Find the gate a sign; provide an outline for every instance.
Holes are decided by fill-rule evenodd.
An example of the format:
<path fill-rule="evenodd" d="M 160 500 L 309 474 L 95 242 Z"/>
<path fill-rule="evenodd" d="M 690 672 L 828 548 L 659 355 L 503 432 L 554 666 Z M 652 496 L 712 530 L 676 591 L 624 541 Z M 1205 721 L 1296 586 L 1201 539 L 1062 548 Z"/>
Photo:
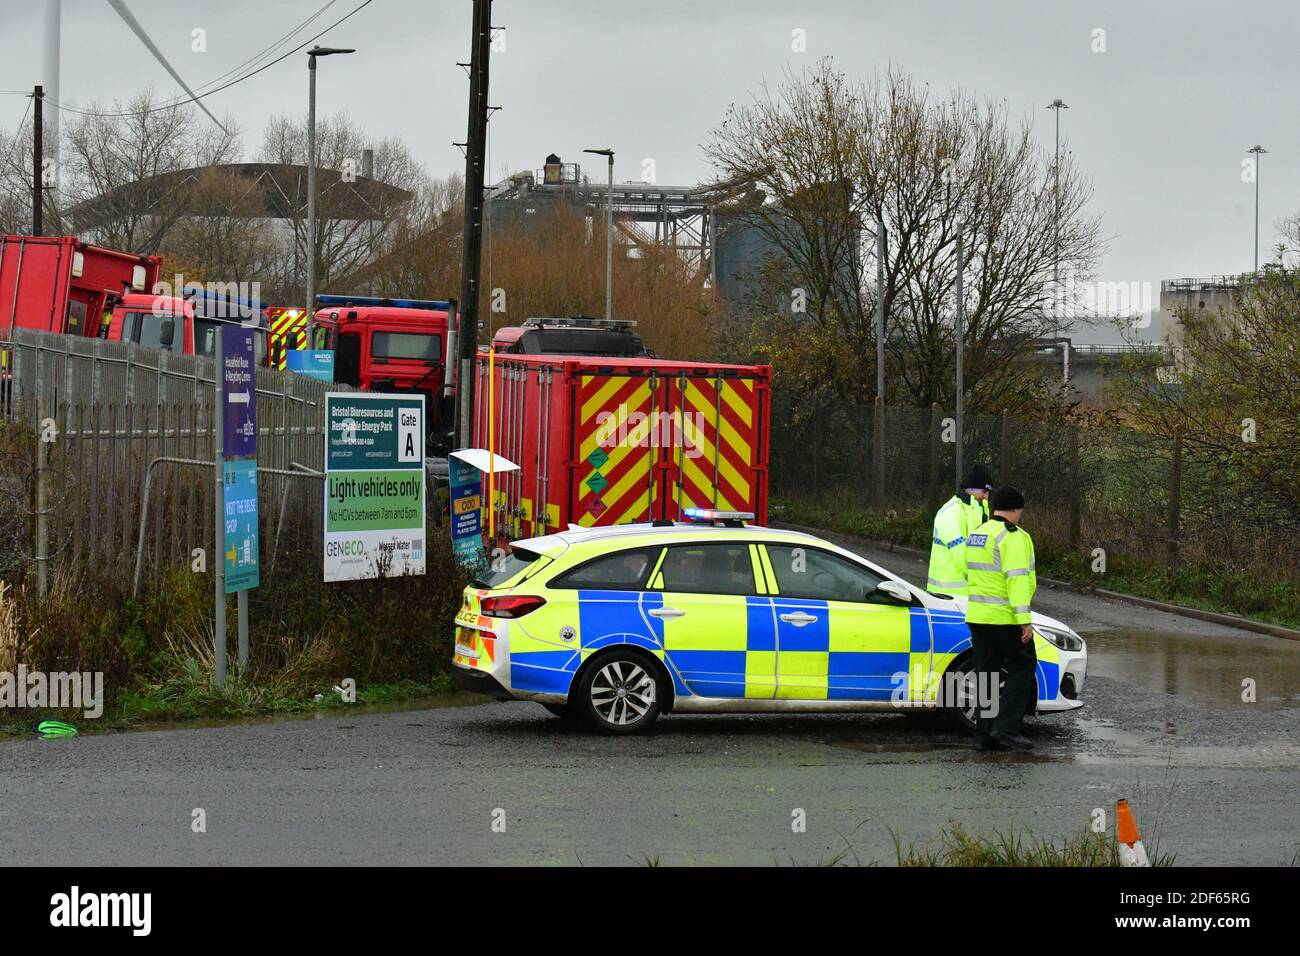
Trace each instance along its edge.
<path fill-rule="evenodd" d="M 347 392 L 326 394 L 324 538 L 324 582 L 426 573 L 425 523 L 425 412 L 423 396 Z"/>

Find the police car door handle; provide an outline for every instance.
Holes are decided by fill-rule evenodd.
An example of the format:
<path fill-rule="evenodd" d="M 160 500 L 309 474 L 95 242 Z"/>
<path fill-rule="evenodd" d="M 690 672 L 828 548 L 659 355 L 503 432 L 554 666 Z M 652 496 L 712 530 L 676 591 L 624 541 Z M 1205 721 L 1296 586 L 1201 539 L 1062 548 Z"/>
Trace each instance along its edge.
<path fill-rule="evenodd" d="M 819 618 L 800 611 L 780 615 L 780 619 L 797 627 L 801 627 L 814 622 Z"/>
<path fill-rule="evenodd" d="M 686 612 L 682 610 L 670 607 L 662 607 L 649 610 L 650 615 L 660 619 L 667 618 L 675 618 L 684 616 Z"/>

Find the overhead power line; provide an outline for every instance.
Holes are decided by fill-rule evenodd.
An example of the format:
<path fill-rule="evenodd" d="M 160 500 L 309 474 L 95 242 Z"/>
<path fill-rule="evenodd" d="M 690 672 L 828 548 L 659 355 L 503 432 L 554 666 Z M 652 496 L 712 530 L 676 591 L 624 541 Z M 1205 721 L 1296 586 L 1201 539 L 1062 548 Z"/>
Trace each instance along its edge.
<path fill-rule="evenodd" d="M 254 76 L 298 52 L 371 4 L 375 0 L 364 0 L 359 5 L 327 27 L 281 55 L 257 68 L 206 91 L 197 94 L 192 98 L 196 102 L 229 88 Z M 138 115 L 141 111 L 117 110 L 118 111 L 86 110 L 58 103 L 57 109 L 80 115 L 107 117 L 120 117 Z M 142 111 L 146 113 L 158 112 L 175 108 L 191 98 L 181 97 L 175 100 L 150 107 Z"/>

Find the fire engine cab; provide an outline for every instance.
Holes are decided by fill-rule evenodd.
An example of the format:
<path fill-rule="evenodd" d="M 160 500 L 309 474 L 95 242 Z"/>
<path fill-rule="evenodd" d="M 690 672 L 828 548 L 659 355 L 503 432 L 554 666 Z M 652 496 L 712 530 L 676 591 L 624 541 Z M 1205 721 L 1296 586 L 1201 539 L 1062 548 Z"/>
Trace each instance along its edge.
<path fill-rule="evenodd" d="M 429 435 L 436 437 L 450 428 L 452 420 L 451 401 L 445 381 L 449 346 L 447 301 L 330 295 L 317 295 L 316 325 L 326 332 L 318 334 L 319 347 L 332 349 L 335 354 L 334 380 L 366 391 L 425 394 L 429 419 Z"/>

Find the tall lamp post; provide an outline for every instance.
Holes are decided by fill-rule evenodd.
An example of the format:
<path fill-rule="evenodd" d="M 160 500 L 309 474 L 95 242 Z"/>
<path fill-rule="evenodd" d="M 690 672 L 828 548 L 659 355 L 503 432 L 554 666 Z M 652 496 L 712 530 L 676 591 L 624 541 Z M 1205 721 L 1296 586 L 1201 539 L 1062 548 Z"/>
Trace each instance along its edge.
<path fill-rule="evenodd" d="M 1254 238 L 1254 271 L 1258 274 L 1259 266 L 1258 252 L 1259 244 L 1259 170 L 1262 154 L 1269 152 L 1258 143 L 1247 151 L 1255 156 L 1255 215 Z"/>
<path fill-rule="evenodd" d="M 1059 279 L 1060 251 L 1060 166 L 1060 110 L 1070 108 L 1062 99 L 1058 98 L 1046 107 L 1055 112 L 1055 147 L 1054 170 L 1054 237 L 1053 260 L 1053 294 L 1056 308 L 1060 309 L 1061 297 Z"/>
<path fill-rule="evenodd" d="M 606 147 L 606 149 L 584 149 L 585 153 L 606 156 L 608 161 L 607 226 L 606 303 L 605 317 L 607 321 L 612 318 L 612 267 L 613 245 L 612 218 L 613 186 L 614 150 Z"/>
<path fill-rule="evenodd" d="M 356 51 L 351 48 L 332 48 L 315 45 L 308 51 L 309 65 L 308 163 L 308 203 L 306 257 L 306 309 L 305 313 L 307 345 L 311 344 L 313 338 L 316 252 L 316 161 L 315 138 L 316 74 L 316 62 L 318 57 L 338 54 L 349 54 Z"/>

